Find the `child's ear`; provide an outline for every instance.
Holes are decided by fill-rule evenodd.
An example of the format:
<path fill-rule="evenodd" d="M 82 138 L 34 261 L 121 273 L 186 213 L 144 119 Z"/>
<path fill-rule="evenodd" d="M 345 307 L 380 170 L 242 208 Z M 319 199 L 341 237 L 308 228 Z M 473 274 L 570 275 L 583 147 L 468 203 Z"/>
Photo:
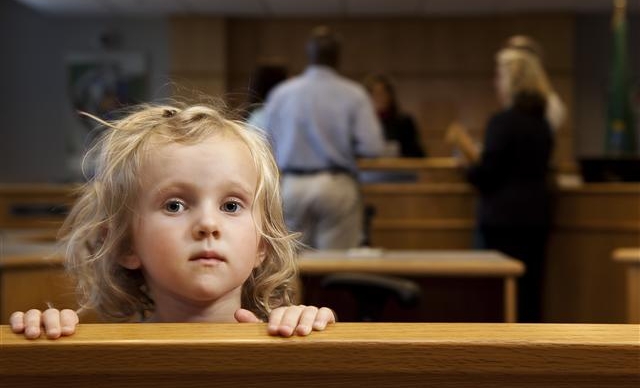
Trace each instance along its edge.
<path fill-rule="evenodd" d="M 141 261 L 138 256 L 138 255 L 132 252 L 122 256 L 119 260 L 119 264 L 125 268 L 132 270 L 140 269 L 141 265 Z"/>
<path fill-rule="evenodd" d="M 258 267 L 264 260 L 266 258 L 267 254 L 267 245 L 264 240 L 263 238 L 259 243 L 257 252 L 256 261 L 254 265 L 254 268 Z"/>

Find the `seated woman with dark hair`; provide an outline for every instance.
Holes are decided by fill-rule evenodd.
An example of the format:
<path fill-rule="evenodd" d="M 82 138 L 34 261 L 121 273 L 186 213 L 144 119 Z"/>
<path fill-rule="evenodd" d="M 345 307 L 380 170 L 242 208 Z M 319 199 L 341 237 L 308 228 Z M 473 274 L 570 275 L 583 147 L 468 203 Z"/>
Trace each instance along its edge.
<path fill-rule="evenodd" d="M 376 111 L 383 127 L 385 138 L 388 144 L 393 146 L 388 148 L 398 148 L 393 152 L 389 152 L 390 156 L 413 157 L 422 157 L 426 156 L 420 142 L 419 135 L 414 120 L 409 114 L 405 113 L 400 110 L 397 102 L 394 88 L 390 80 L 385 75 L 374 75 L 368 77 L 365 81 L 365 86 L 371 97 Z"/>

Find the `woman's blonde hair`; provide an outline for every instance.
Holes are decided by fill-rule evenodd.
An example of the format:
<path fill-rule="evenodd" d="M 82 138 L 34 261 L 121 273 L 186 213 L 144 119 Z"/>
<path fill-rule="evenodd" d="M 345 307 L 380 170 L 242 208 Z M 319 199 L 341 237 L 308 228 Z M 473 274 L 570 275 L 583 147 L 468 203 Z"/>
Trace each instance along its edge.
<path fill-rule="evenodd" d="M 279 173 L 268 142 L 262 132 L 246 127 L 244 123 L 227 119 L 216 109 L 203 105 L 187 106 L 140 105 L 125 117 L 113 122 L 98 121 L 108 127 L 87 156 L 95 156 L 95 175 L 81 187 L 78 198 L 61 229 L 61 241 L 66 252 L 66 267 L 77 280 L 77 290 L 81 308 L 93 309 L 110 320 L 127 320 L 143 318 L 153 311 L 154 303 L 147 291 L 141 270 L 129 270 L 119 265 L 119 259 L 130 252 L 132 241 L 132 224 L 135 202 L 140 189 L 141 164 L 151 145 L 170 143 L 194 144 L 214 134 L 235 136 L 248 146 L 258 175 L 254 204 L 258 207 L 262 221 L 258 230 L 266 250 L 266 257 L 243 284 L 242 305 L 263 318 L 275 307 L 292 303 L 297 272 L 295 260 L 298 248 L 296 236 L 288 232 L 284 223 L 279 186 Z"/>
<path fill-rule="evenodd" d="M 496 61 L 497 65 L 505 70 L 508 104 L 511 105 L 515 96 L 522 93 L 537 94 L 546 99 L 552 91 L 551 85 L 538 57 L 531 53 L 522 50 L 511 48 L 506 48 L 499 51 L 496 56 Z"/>

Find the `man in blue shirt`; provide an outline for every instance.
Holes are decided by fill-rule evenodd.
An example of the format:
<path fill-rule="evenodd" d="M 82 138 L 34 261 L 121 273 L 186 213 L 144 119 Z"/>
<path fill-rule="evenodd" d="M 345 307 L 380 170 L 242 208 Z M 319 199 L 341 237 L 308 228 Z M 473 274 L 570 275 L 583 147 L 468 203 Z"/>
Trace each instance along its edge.
<path fill-rule="evenodd" d="M 309 246 L 320 249 L 345 249 L 359 246 L 363 236 L 362 205 L 357 179 L 357 169 L 356 158 L 381 156 L 384 150 L 384 140 L 383 133 L 368 96 L 362 86 L 336 73 L 340 48 L 336 37 L 327 27 L 317 27 L 312 33 L 307 45 L 308 67 L 302 74 L 282 83 L 271 92 L 265 107 L 265 128 L 270 137 L 277 163 L 283 175 L 282 190 L 286 222 L 290 229 L 302 233 L 302 241 Z"/>

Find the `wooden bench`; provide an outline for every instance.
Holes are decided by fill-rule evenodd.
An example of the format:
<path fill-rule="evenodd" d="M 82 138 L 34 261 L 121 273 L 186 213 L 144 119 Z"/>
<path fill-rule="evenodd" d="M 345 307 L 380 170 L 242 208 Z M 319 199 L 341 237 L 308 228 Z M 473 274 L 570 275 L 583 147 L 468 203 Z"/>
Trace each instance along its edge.
<path fill-rule="evenodd" d="M 28 340 L 11 332 L 7 326 L 1 326 L 0 379 L 4 386 L 42 386 L 53 387 L 90 386 L 95 388 L 120 386 L 167 387 L 280 387 L 290 384 L 307 387 L 365 386 L 370 388 L 434 386 L 443 387 L 637 387 L 640 382 L 638 325 L 595 325 L 457 324 L 339 323 L 308 337 L 279 338 L 267 336 L 265 324 L 85 324 L 80 326 L 76 335 L 56 340 Z"/>

